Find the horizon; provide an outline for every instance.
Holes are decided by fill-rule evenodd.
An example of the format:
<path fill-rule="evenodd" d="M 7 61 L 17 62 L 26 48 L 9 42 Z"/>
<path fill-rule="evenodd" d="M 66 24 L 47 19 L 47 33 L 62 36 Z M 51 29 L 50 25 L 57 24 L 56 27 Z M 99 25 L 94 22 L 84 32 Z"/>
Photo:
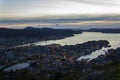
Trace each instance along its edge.
<path fill-rule="evenodd" d="M 22 19 L 16 20 L 18 19 L 14 20 L 0 20 L 0 27 L 11 28 L 24 28 L 28 26 L 37 27 L 71 27 L 76 28 L 74 27 L 83 28 L 89 27 L 90 28 L 91 28 L 93 24 L 95 28 L 95 25 L 97 29 L 97 27 L 100 28 L 98 27 L 103 28 L 120 28 L 120 16 L 118 15 L 83 15 L 85 16 L 80 16 L 76 17 L 78 16 L 72 17 L 68 16 L 67 18 L 62 18 L 64 17 L 59 18 L 43 19 Z M 101 26 L 103 27 L 100 27 Z"/>

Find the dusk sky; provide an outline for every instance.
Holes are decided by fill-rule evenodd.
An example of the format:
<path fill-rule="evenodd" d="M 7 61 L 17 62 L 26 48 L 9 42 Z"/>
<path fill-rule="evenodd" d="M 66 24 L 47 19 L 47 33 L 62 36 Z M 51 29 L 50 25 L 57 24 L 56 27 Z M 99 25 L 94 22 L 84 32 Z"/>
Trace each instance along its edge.
<path fill-rule="evenodd" d="M 5 24 L 5 21 L 10 20 L 14 20 L 37 19 L 41 19 L 58 18 L 56 19 L 63 18 L 69 18 L 70 15 L 71 19 L 73 17 L 77 18 L 75 17 L 82 15 L 100 15 L 102 14 L 103 15 L 111 14 L 118 15 L 120 14 L 120 0 L 0 0 L 0 25 L 3 21 Z"/>

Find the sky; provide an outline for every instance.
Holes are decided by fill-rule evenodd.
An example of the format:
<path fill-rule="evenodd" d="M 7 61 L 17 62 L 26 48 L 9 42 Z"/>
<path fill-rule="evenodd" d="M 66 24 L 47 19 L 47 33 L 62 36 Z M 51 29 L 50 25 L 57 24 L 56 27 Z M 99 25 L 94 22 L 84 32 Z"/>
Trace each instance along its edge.
<path fill-rule="evenodd" d="M 32 20 L 45 19 L 58 18 L 56 19 L 63 18 L 75 18 L 80 17 L 81 19 L 81 15 L 87 15 L 86 17 L 90 16 L 101 15 L 114 15 L 112 14 L 116 15 L 120 15 L 120 0 L 0 0 L 0 23 L 5 22 L 7 23 L 8 21 L 6 20 L 29 20 L 27 21 Z"/>

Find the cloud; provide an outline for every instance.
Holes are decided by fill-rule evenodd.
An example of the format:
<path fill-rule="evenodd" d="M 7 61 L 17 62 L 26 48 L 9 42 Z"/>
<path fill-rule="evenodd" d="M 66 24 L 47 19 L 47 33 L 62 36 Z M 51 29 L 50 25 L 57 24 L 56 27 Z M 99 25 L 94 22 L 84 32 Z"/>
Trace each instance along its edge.
<path fill-rule="evenodd" d="M 116 4 L 116 6 L 120 5 L 120 1 L 118 0 L 74 0 L 75 1 L 86 4 L 97 5 L 102 5 L 111 6 L 115 6 Z M 72 1 L 74 1 L 72 0 L 70 0 Z"/>
<path fill-rule="evenodd" d="M 0 19 L 5 18 L 3 19 L 11 18 L 9 19 L 14 18 L 26 18 L 33 17 L 31 18 L 36 17 L 51 16 L 72 15 L 90 14 L 120 14 L 120 0 L 11 0 L 13 1 L 9 0 L 0 0 Z"/>

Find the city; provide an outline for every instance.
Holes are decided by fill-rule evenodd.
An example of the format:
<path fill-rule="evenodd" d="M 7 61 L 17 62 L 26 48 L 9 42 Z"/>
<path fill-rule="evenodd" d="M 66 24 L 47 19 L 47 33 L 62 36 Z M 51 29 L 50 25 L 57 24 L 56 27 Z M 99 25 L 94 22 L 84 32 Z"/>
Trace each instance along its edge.
<path fill-rule="evenodd" d="M 120 80 L 120 0 L 0 0 L 0 80 Z"/>

